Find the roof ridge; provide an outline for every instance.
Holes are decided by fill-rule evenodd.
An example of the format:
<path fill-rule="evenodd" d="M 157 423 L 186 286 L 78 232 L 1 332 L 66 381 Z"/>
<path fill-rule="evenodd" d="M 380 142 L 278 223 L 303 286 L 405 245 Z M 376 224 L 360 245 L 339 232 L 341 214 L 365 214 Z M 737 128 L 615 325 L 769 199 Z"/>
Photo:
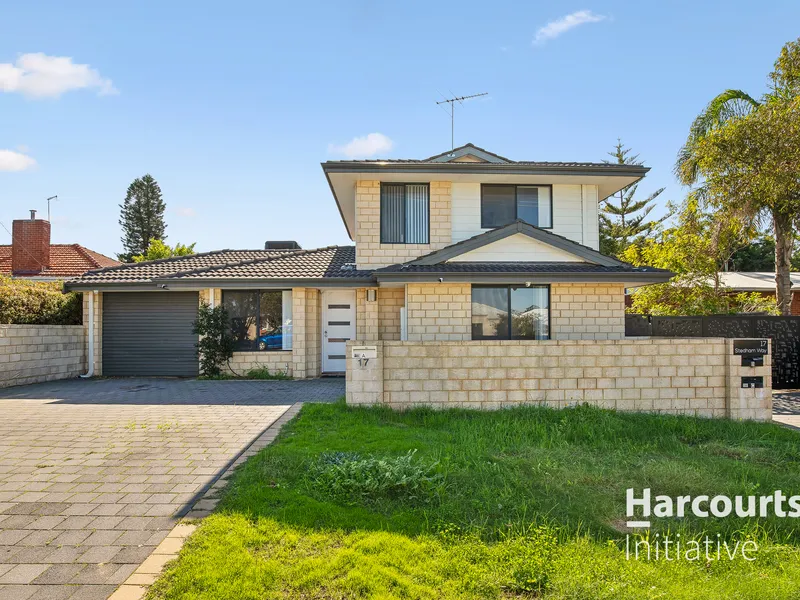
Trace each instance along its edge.
<path fill-rule="evenodd" d="M 268 257 L 262 257 L 240 261 L 234 261 L 234 262 L 188 270 L 158 277 L 154 277 L 153 280 L 162 280 L 190 276 L 197 274 L 210 272 L 216 270 L 233 267 L 245 266 L 253 264 L 264 263 L 310 254 L 321 251 L 339 248 L 338 244 L 314 249 L 304 249 L 287 251 L 287 254 L 283 255 Z"/>
<path fill-rule="evenodd" d="M 94 257 L 90 255 L 86 248 L 77 243 L 73 243 L 75 244 L 70 244 L 75 250 L 92 264 L 96 267 L 100 267 L 100 264 Z"/>
<path fill-rule="evenodd" d="M 86 274 L 90 273 L 95 274 L 106 272 L 112 270 L 120 270 L 120 271 L 138 267 L 145 264 L 149 265 L 160 264 L 193 258 L 201 256 L 209 256 L 231 251 L 230 249 L 223 249 L 187 255 L 170 257 L 148 261 L 126 263 L 89 271 Z"/>

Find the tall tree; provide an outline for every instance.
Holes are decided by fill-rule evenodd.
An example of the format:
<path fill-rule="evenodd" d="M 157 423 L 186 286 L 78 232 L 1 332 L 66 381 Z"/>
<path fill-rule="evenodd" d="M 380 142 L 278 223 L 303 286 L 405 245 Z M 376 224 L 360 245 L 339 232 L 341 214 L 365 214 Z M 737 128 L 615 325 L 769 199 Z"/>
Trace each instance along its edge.
<path fill-rule="evenodd" d="M 642 199 L 635 199 L 638 183 L 634 183 L 624 188 L 619 192 L 602 203 L 599 217 L 600 221 L 600 251 L 607 255 L 619 256 L 632 244 L 638 244 L 651 235 L 664 219 L 646 220 L 655 205 L 654 201 L 665 189 L 661 188 Z M 638 155 L 631 155 L 631 149 L 625 147 L 619 138 L 614 151 L 607 153 L 615 160 L 603 162 L 625 165 L 640 165 L 644 163 L 638 160 Z"/>
<path fill-rule="evenodd" d="M 725 218 L 732 216 L 746 219 L 755 224 L 767 221 L 773 229 L 775 248 L 776 298 L 781 314 L 789 315 L 791 310 L 791 258 L 800 207 L 800 39 L 784 45 L 770 75 L 769 89 L 759 101 L 740 90 L 728 90 L 713 99 L 693 123 L 686 142 L 680 151 L 675 168 L 676 175 L 685 185 L 698 185 L 699 198 L 713 207 Z"/>
<path fill-rule="evenodd" d="M 134 256 L 146 254 L 152 239 L 166 240 L 166 225 L 164 219 L 165 205 L 159 185 L 151 175 L 147 174 L 134 180 L 128 188 L 125 199 L 120 206 L 121 212 L 119 221 L 123 231 L 122 241 L 124 252 L 119 254 L 118 258 L 126 262 L 130 262 Z"/>

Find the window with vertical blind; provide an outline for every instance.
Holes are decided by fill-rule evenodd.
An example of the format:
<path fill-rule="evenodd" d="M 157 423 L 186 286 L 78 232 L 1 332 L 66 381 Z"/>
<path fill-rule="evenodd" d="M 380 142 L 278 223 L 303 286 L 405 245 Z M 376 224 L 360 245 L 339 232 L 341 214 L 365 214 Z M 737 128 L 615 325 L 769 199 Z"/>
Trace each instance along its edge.
<path fill-rule="evenodd" d="M 429 184 L 409 184 L 381 183 L 380 218 L 381 243 L 429 244 Z"/>

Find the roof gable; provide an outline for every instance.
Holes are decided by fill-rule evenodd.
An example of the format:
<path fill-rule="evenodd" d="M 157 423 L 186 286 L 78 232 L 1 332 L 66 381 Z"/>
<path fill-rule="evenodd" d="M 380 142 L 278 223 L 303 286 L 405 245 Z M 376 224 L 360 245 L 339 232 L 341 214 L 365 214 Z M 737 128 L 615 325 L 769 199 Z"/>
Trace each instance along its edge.
<path fill-rule="evenodd" d="M 513 162 L 506 158 L 469 143 L 460 147 L 425 159 L 425 162 L 435 162 L 439 163 L 454 162 L 512 163 Z"/>
<path fill-rule="evenodd" d="M 516 233 L 451 258 L 445 262 L 560 262 L 585 262 L 583 258 L 579 257 L 572 253 L 535 239 L 522 233 Z"/>
<path fill-rule="evenodd" d="M 521 234 L 546 245 L 576 257 L 581 261 L 603 266 L 619 266 L 628 264 L 611 257 L 606 256 L 588 247 L 546 230 L 531 225 L 522 221 L 518 220 L 507 225 L 472 237 L 407 263 L 415 265 L 432 265 L 446 262 L 509 237 Z"/>

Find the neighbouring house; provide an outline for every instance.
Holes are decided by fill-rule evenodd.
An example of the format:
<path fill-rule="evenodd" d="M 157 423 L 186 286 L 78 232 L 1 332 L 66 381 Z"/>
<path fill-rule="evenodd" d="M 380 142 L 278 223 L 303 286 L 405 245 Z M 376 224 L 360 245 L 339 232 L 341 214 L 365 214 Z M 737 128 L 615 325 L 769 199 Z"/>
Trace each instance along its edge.
<path fill-rule="evenodd" d="M 53 281 L 73 278 L 95 269 L 121 265 L 122 263 L 78 244 L 50 244 L 51 225 L 49 221 L 36 218 L 36 211 L 32 209 L 30 219 L 14 220 L 12 224 L 12 245 L 0 245 L 0 274 L 16 278 L 46 281 Z"/>
<path fill-rule="evenodd" d="M 687 411 L 716 415 L 730 414 L 724 339 L 701 345 L 689 354 L 684 347 L 666 348 L 663 341 L 625 340 L 625 288 L 667 281 L 673 273 L 658 268 L 635 267 L 599 252 L 598 202 L 646 176 L 645 166 L 603 163 L 515 161 L 470 144 L 421 160 L 346 160 L 321 163 L 353 246 L 300 249 L 285 243 L 267 244 L 264 250 L 225 250 L 92 271 L 65 284 L 67 289 L 84 291 L 95 375 L 196 375 L 198 368 L 192 324 L 200 301 L 226 306 L 238 348 L 229 367 L 240 373 L 257 366 L 282 371 L 299 378 L 347 372 L 348 402 L 384 402 L 394 406 L 453 403 L 487 408 L 527 401 L 591 401 L 624 409 Z M 666 361 L 660 379 L 658 361 Z M 353 347 L 368 344 L 360 355 Z"/>
<path fill-rule="evenodd" d="M 775 272 L 720 272 L 720 285 L 730 289 L 732 293 L 751 292 L 757 292 L 763 296 L 774 297 L 776 293 Z M 792 272 L 790 276 L 792 287 L 791 315 L 800 317 L 800 272 Z"/>

